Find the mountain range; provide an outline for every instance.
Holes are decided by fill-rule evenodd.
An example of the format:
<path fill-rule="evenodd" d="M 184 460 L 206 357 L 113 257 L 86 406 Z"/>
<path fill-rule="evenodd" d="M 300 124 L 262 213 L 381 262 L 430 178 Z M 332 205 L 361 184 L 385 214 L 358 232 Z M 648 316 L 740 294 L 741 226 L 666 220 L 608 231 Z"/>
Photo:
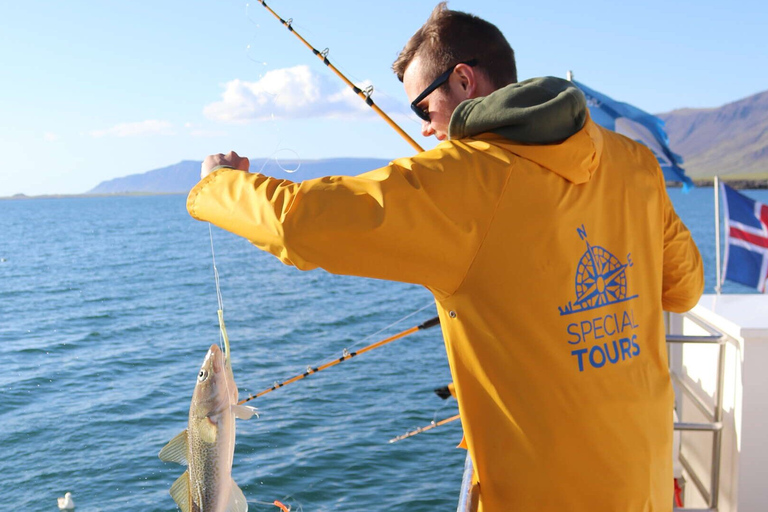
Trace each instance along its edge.
<path fill-rule="evenodd" d="M 185 160 L 173 165 L 139 174 L 135 174 L 102 182 L 87 193 L 89 194 L 155 193 L 186 193 L 199 181 L 202 162 Z M 264 160 L 252 159 L 251 170 L 270 176 L 298 181 L 331 175 L 354 175 L 385 166 L 389 163 L 389 160 L 372 158 L 330 158 L 317 160 L 268 160 L 263 164 L 255 164 Z"/>
<path fill-rule="evenodd" d="M 768 90 L 717 108 L 703 109 L 680 109 L 658 115 L 665 123 L 671 149 L 684 158 L 683 168 L 692 179 L 705 180 L 717 175 L 733 180 L 768 180 Z M 142 193 L 186 193 L 198 182 L 201 162 L 185 160 L 170 166 L 102 182 L 87 193 L 91 194 Z M 304 180 L 329 175 L 354 175 L 387 165 L 389 160 L 372 158 L 331 158 L 318 160 L 268 160 L 259 168 L 252 164 L 252 169 L 271 176 L 295 180 Z M 252 163 L 265 160 L 252 159 Z"/>
<path fill-rule="evenodd" d="M 728 179 L 768 179 L 768 90 L 717 108 L 705 109 L 681 109 L 658 115 L 664 121 L 672 150 L 684 157 L 683 166 L 689 176 L 695 179 L 710 178 L 719 175 Z"/>

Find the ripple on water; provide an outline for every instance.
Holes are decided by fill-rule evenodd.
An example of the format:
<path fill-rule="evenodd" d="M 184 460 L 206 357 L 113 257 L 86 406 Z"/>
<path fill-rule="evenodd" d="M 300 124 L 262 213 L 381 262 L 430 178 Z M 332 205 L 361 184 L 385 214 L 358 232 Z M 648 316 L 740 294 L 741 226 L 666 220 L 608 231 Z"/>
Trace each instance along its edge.
<path fill-rule="evenodd" d="M 5 477 L 0 509 L 54 510 L 55 498 L 72 490 L 80 510 L 172 510 L 168 490 L 183 468 L 158 460 L 159 448 L 185 427 L 196 374 L 209 345 L 218 341 L 217 307 L 207 226 L 188 219 L 182 195 L 165 197 L 68 199 L 16 202 L 0 218 L 0 229 L 9 236 L 2 256 L 10 260 L 13 278 L 0 282 L 3 320 L 0 330 L 0 359 L 9 371 L 0 374 L 1 409 L 0 472 Z M 256 511 L 275 508 L 253 504 L 278 499 L 309 512 L 355 510 L 443 511 L 455 507 L 464 454 L 454 448 L 461 435 L 457 424 L 402 444 L 388 445 L 387 440 L 411 427 L 427 425 L 442 402 L 429 391 L 449 380 L 440 332 L 426 331 L 405 342 L 360 357 L 254 401 L 262 417 L 239 423 L 233 474 Z M 338 357 L 343 350 L 429 302 L 429 294 L 419 287 L 335 276 L 320 271 L 299 272 L 256 250 L 246 242 L 219 230 L 213 230 L 236 379 L 243 395 L 304 371 L 306 366 Z M 428 319 L 433 311 L 425 311 L 367 341 L 372 342 Z"/>

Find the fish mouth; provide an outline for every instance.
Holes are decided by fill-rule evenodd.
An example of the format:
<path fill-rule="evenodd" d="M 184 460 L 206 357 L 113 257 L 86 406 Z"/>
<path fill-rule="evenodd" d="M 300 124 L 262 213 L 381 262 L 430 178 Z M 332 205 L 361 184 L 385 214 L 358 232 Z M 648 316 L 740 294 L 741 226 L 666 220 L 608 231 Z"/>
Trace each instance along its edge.
<path fill-rule="evenodd" d="M 212 344 L 208 352 L 208 357 L 211 361 L 212 367 L 214 373 L 220 373 L 224 368 L 224 360 L 223 353 L 217 344 Z"/>

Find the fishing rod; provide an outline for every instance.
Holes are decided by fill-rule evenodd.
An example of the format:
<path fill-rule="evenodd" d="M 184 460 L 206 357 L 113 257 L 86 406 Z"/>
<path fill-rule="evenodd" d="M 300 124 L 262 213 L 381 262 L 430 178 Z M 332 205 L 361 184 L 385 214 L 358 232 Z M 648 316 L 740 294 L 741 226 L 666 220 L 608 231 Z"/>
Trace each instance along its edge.
<path fill-rule="evenodd" d="M 428 329 L 440 324 L 439 317 L 434 317 L 421 324 L 410 328 L 392 336 L 369 345 L 359 350 L 350 352 L 345 348 L 342 356 L 318 367 L 307 367 L 306 371 L 291 378 L 281 383 L 276 383 L 271 387 L 238 402 L 238 406 L 269 393 L 275 390 L 303 379 L 308 376 L 319 372 L 362 354 L 419 331 Z"/>
<path fill-rule="evenodd" d="M 329 50 L 318 51 L 292 27 L 292 19 L 285 20 L 266 4 L 265 0 L 256 0 L 261 4 L 322 61 L 328 67 L 342 80 L 350 87 L 357 96 L 364 100 L 366 104 L 370 107 L 414 148 L 419 152 L 423 152 L 423 148 L 416 142 L 396 123 L 376 105 L 371 97 L 374 88 L 371 86 L 363 90 L 356 86 L 329 61 L 327 57 Z"/>
<path fill-rule="evenodd" d="M 416 435 L 459 419 L 461 415 L 456 415 L 436 423 L 434 421 L 428 426 L 419 428 L 397 437 L 390 440 L 389 443 L 393 443 Z M 448 385 L 434 390 L 434 391 L 441 399 L 445 400 L 454 395 L 454 387 L 453 383 L 449 383 Z"/>
<path fill-rule="evenodd" d="M 457 415 L 445 419 L 438 422 L 432 422 L 429 426 L 421 427 L 415 430 L 407 432 L 406 434 L 401 435 L 389 440 L 389 443 L 393 443 L 416 435 L 430 430 L 437 427 L 441 426 L 454 421 L 460 419 L 460 414 L 455 414 Z"/>

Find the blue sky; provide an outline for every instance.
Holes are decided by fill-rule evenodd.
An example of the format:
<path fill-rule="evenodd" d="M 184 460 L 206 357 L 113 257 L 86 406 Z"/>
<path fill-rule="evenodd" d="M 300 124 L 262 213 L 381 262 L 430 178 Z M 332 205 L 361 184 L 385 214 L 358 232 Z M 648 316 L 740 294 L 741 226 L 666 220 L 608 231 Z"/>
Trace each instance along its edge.
<path fill-rule="evenodd" d="M 233 0 L 36 1 L 0 0 L 0 148 L 5 162 L 0 177 L 0 196 L 84 192 L 105 180 L 233 149 L 252 158 L 317 158 L 349 156 L 392 158 L 413 154 L 409 145 L 344 91 L 344 85 L 258 3 Z M 716 107 L 768 89 L 768 46 L 765 41 L 768 12 L 765 2 L 651 1 L 636 4 L 602 0 L 533 2 L 489 0 L 453 0 L 448 7 L 477 14 L 500 26 L 516 52 L 520 80 L 543 75 L 563 76 L 572 68 L 576 79 L 601 92 L 654 113 L 685 107 Z M 405 94 L 389 67 L 408 38 L 425 21 L 436 1 L 390 0 L 386 2 L 273 0 L 267 3 L 285 18 L 294 18 L 294 28 L 319 49 L 330 48 L 330 58 L 354 83 L 375 85 L 374 99 L 422 145 L 431 148 L 435 141 L 421 138 L 417 119 L 409 113 Z"/>

